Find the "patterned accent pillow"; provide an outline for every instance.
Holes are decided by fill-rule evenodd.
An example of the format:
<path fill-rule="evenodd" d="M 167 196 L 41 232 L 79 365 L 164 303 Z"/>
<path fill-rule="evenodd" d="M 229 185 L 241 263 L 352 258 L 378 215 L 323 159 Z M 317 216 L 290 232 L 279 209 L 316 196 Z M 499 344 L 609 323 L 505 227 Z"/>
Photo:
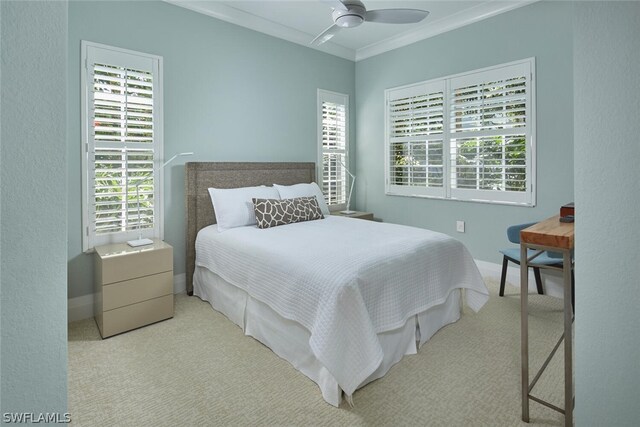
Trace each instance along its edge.
<path fill-rule="evenodd" d="M 288 199 L 262 199 L 252 198 L 258 228 L 266 228 L 293 223 L 320 219 L 324 218 L 316 197 L 303 197 Z"/>

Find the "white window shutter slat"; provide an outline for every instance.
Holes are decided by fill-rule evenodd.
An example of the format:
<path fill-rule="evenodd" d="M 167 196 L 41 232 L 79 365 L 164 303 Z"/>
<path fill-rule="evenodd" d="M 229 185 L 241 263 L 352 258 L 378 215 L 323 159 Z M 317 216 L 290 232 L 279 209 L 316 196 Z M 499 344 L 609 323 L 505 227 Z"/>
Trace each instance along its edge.
<path fill-rule="evenodd" d="M 348 164 L 348 95 L 319 90 L 318 95 L 319 117 L 319 163 L 321 164 L 320 185 L 328 205 L 333 206 L 346 206 L 348 193 L 349 177 L 343 166 Z"/>
<path fill-rule="evenodd" d="M 159 237 L 159 188 L 157 184 L 162 143 L 156 132 L 157 122 L 156 106 L 161 99 L 156 82 L 160 58 L 87 43 L 82 48 L 86 48 L 87 66 L 85 81 L 86 87 L 86 129 L 87 141 L 85 206 L 87 227 L 89 231 L 85 248 L 108 242 L 127 240 L 142 230 L 146 237 Z M 136 196 L 136 184 L 139 184 L 140 204 Z"/>
<path fill-rule="evenodd" d="M 421 195 L 444 196 L 444 166 L 443 147 L 444 123 L 444 83 L 424 83 L 387 91 L 388 109 L 388 151 L 388 187 L 402 193 L 408 188 Z"/>
<path fill-rule="evenodd" d="M 485 190 L 491 192 L 517 192 L 525 194 L 529 191 L 527 176 L 529 128 L 529 115 L 530 70 L 519 65 L 474 74 L 473 78 L 465 77 L 451 80 L 450 122 L 451 144 L 451 187 L 454 194 L 457 189 L 466 190 Z"/>
<path fill-rule="evenodd" d="M 533 59 L 529 59 L 462 74 L 387 90 L 386 172 L 386 189 L 388 194 L 433 197 L 516 204 L 530 206 L 535 203 L 535 161 L 533 157 L 535 143 Z"/>

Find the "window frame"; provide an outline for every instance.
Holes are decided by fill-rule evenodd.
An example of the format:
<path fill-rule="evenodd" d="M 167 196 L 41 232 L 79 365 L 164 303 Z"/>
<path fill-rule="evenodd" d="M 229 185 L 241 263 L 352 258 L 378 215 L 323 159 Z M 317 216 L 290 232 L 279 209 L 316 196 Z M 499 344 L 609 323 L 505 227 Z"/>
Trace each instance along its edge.
<path fill-rule="evenodd" d="M 422 134 L 418 136 L 412 135 L 401 137 L 395 137 L 391 135 L 391 118 L 390 91 L 398 92 L 404 96 L 411 97 L 414 92 L 418 89 L 423 89 L 422 93 L 428 94 L 432 94 L 441 89 L 444 98 L 446 88 L 443 81 L 439 80 L 432 80 L 408 85 L 397 88 L 388 89 L 385 93 L 386 104 L 385 113 L 385 168 L 386 174 L 385 178 L 387 194 L 414 197 L 446 198 L 446 185 L 444 185 L 444 179 L 448 176 L 446 164 L 444 160 L 442 165 L 443 171 L 443 186 L 439 187 L 404 185 L 394 185 L 391 180 L 391 164 L 390 160 L 391 156 L 391 146 L 397 142 L 390 140 L 404 140 L 407 144 L 424 141 L 426 146 L 425 151 L 428 151 L 428 147 L 429 141 L 442 139 L 443 143 L 442 156 L 444 156 L 444 143 L 448 130 L 444 125 L 447 123 L 443 121 L 443 128 L 441 133 L 437 134 Z M 446 99 L 444 99 L 442 108 L 443 110 L 443 117 L 446 113 Z M 398 142 L 399 145 L 405 142 Z M 429 154 L 425 154 L 426 159 Z"/>
<path fill-rule="evenodd" d="M 536 203 L 536 98 L 535 57 L 506 63 L 401 86 L 385 89 L 385 137 L 384 141 L 385 195 L 425 198 L 530 207 L 534 207 Z M 473 79 L 475 75 L 483 75 L 501 74 L 500 69 L 524 67 L 529 74 L 527 75 L 526 112 L 525 140 L 526 172 L 526 190 L 522 192 L 497 190 L 465 189 L 452 187 L 452 173 L 455 165 L 451 158 L 451 142 L 457 138 L 451 130 L 451 122 L 452 80 Z M 443 156 L 444 188 L 440 195 L 437 191 L 431 191 L 426 187 L 393 185 L 391 179 L 391 169 L 390 152 L 391 138 L 390 101 L 395 93 L 420 86 L 432 87 L 444 83 L 444 103 Z M 459 134 L 458 138 L 465 136 Z"/>
<path fill-rule="evenodd" d="M 154 228 L 142 229 L 142 238 L 164 238 L 164 177 L 162 165 L 164 141 L 163 88 L 163 57 L 157 55 L 81 40 L 81 76 L 80 80 L 81 98 L 81 121 L 82 195 L 81 199 L 82 211 L 82 243 L 84 252 L 92 252 L 95 246 L 113 243 L 121 243 L 125 241 L 138 238 L 138 229 L 110 233 L 102 235 L 97 235 L 91 230 L 95 218 L 90 218 L 91 200 L 91 189 L 90 180 L 94 178 L 88 174 L 94 169 L 90 167 L 90 135 L 92 127 L 89 121 L 90 115 L 92 84 L 93 80 L 89 62 L 90 55 L 113 55 L 121 59 L 127 57 L 132 61 L 151 61 L 153 72 L 153 145 L 154 153 L 153 157 L 154 213 Z"/>
<path fill-rule="evenodd" d="M 349 116 L 349 95 L 322 89 L 317 89 L 317 163 L 316 168 L 317 182 L 326 199 L 327 198 L 323 191 L 324 185 L 324 162 L 323 157 L 325 153 L 323 146 L 322 114 L 323 110 L 323 103 L 327 102 L 344 105 L 345 109 L 345 136 L 344 163 L 352 173 L 349 158 Z M 337 211 L 346 209 L 349 195 L 350 185 L 350 175 L 345 171 L 344 179 L 345 193 L 345 202 L 337 204 L 329 204 L 330 200 L 326 200 L 330 211 Z"/>

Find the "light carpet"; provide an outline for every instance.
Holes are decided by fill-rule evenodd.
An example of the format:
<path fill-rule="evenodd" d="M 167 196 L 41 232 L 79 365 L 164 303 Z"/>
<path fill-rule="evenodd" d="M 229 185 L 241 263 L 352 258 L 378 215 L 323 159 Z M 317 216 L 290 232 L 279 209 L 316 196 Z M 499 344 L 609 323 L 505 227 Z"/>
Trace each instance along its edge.
<path fill-rule="evenodd" d="M 405 357 L 382 378 L 367 385 L 354 393 L 354 408 L 344 404 L 339 409 L 328 405 L 314 383 L 253 338 L 245 336 L 239 328 L 198 298 L 176 294 L 174 318 L 104 340 L 100 338 L 95 322 L 91 318 L 69 324 L 68 361 L 68 405 L 73 424 L 80 426 L 175 426 L 224 425 L 245 426 L 258 425 L 315 426 L 380 425 L 461 426 L 563 425 L 563 415 L 531 401 L 531 424 L 520 421 L 520 382 L 519 297 L 517 288 L 508 286 L 506 297 L 498 297 L 496 280 L 486 279 L 492 297 L 478 314 L 466 309 L 459 321 L 442 329 L 415 355 Z M 548 296 L 530 295 L 530 345 L 532 378 L 562 332 L 562 301 Z M 534 394 L 563 407 L 562 346 L 534 390 Z"/>

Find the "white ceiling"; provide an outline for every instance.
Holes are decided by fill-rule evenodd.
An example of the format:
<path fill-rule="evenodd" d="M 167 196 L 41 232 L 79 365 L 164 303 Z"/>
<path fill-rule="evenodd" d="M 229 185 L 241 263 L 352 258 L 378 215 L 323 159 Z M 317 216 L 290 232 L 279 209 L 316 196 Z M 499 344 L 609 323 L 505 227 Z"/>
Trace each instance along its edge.
<path fill-rule="evenodd" d="M 320 0 L 301 0 L 293 1 L 271 0 L 230 0 L 224 1 L 214 0 L 164 0 L 170 3 L 229 22 L 354 61 L 364 59 L 457 28 L 461 27 L 534 2 L 535 0 L 418 1 L 390 0 L 362 0 L 368 10 L 391 8 L 408 8 L 428 10 L 430 13 L 425 20 L 416 24 L 391 24 L 365 23 L 358 27 L 342 30 L 328 42 L 318 46 L 310 46 L 311 40 L 333 23 L 330 6 Z"/>

